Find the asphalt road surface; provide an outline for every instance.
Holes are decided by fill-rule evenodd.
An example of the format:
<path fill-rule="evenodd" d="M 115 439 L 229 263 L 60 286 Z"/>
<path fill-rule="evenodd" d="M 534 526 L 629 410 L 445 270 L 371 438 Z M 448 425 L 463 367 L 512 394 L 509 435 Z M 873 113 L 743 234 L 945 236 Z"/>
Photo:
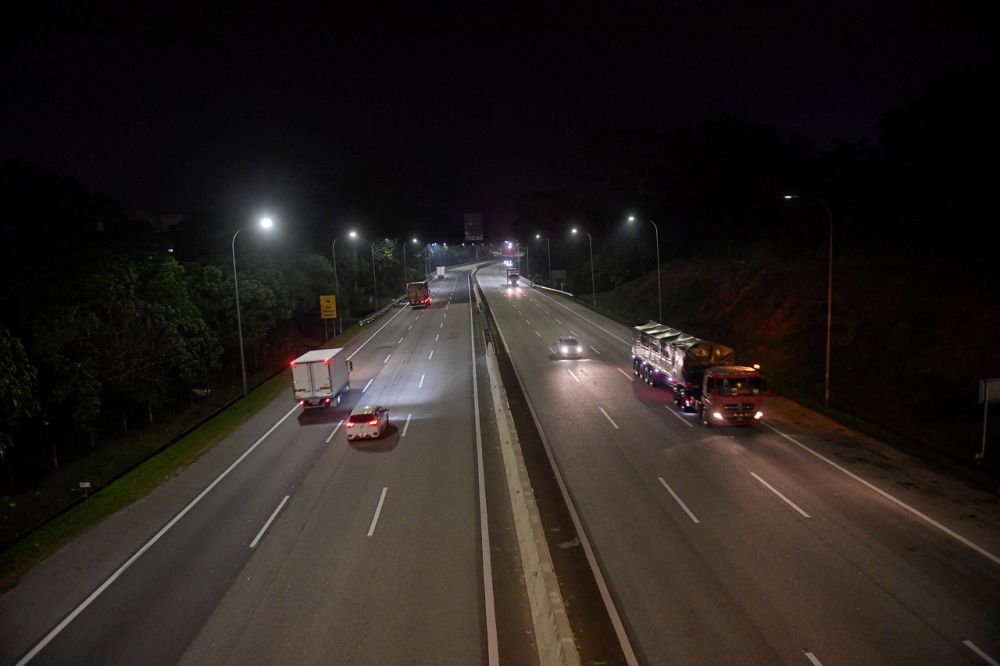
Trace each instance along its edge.
<path fill-rule="evenodd" d="M 775 410 L 762 424 L 743 429 L 703 428 L 693 415 L 680 414 L 663 388 L 652 388 L 633 377 L 629 352 L 630 330 L 557 295 L 527 288 L 506 289 L 502 265 L 479 271 L 478 277 L 542 430 L 571 495 L 638 659 L 649 664 L 995 664 L 1000 654 L 1000 539 L 995 526 L 972 521 L 956 526 L 977 508 L 934 501 L 886 473 L 885 488 L 873 481 L 891 461 L 867 461 L 845 444 L 796 431 L 796 423 Z M 575 334 L 585 347 L 583 359 L 561 359 L 555 351 L 558 336 Z"/>
<path fill-rule="evenodd" d="M 485 664 L 496 658 L 497 631 L 487 523 L 480 498 L 484 483 L 473 387 L 474 355 L 468 271 L 450 271 L 446 279 L 432 282 L 432 307 L 422 310 L 400 307 L 361 332 L 343 352 L 352 360 L 351 390 L 339 407 L 303 411 L 289 395 L 276 399 L 195 464 L 132 507 L 112 517 L 34 569 L 0 600 L 0 659 L 3 663 L 74 664 L 157 664 L 398 663 Z M 381 440 L 347 442 L 343 421 L 355 405 L 379 403 L 390 407 L 390 428 Z M 534 658 L 529 623 L 523 618 L 523 583 L 509 557 L 501 573 L 511 576 L 500 595 L 514 611 L 518 646 L 506 650 L 524 664 Z"/>

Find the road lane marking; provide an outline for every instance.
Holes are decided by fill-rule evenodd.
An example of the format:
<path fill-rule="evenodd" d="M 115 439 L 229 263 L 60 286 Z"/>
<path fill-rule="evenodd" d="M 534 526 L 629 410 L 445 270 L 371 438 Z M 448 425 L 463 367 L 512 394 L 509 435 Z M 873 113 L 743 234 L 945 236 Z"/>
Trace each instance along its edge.
<path fill-rule="evenodd" d="M 602 407 L 599 407 L 600 410 L 613 426 L 616 429 L 620 429 L 619 427 L 615 422 Z"/>
<path fill-rule="evenodd" d="M 325 443 L 330 443 L 328 442 L 332 439 L 344 422 L 343 418 L 333 430 L 327 438 L 326 437 Z"/>
<path fill-rule="evenodd" d="M 444 322 L 442 322 L 439 327 L 439 328 L 443 328 L 444 324 Z"/>
<path fill-rule="evenodd" d="M 405 311 L 405 309 L 401 309 L 387 321 L 369 337 L 352 353 L 348 356 L 346 360 L 350 360 L 376 336 L 398 316 Z"/>
<path fill-rule="evenodd" d="M 579 337 L 577 333 L 570 329 L 569 332 L 569 333 L 575 337 Z"/>
<path fill-rule="evenodd" d="M 411 330 L 413 327 L 413 325 L 412 322 L 408 328 L 408 330 Z"/>
<path fill-rule="evenodd" d="M 366 391 L 372 383 L 374 379 L 375 378 L 371 378 L 364 387 L 361 392 L 362 394 L 366 392 Z"/>
<path fill-rule="evenodd" d="M 528 319 L 525 320 L 528 325 L 530 325 L 531 324 L 530 320 L 526 320 Z"/>
<path fill-rule="evenodd" d="M 383 505 L 388 488 L 387 487 L 383 487 L 370 527 L 367 534 L 368 538 L 372 536 L 376 527 Z"/>
<path fill-rule="evenodd" d="M 403 340 L 405 336 L 403 337 L 401 337 L 397 343 L 397 346 L 399 343 L 400 345 Z"/>
<path fill-rule="evenodd" d="M 387 363 L 392 354 L 390 353 L 391 354 L 387 355 L 383 362 L 383 364 Z"/>
<path fill-rule="evenodd" d="M 405 437 L 406 435 L 409 424 L 412 417 L 412 413 L 410 413 L 407 418 L 402 432 L 401 437 Z"/>
<path fill-rule="evenodd" d="M 480 412 L 478 388 L 477 361 L 475 347 L 473 299 L 469 298 L 470 326 L 470 341 L 472 376 L 472 392 L 474 404 L 474 415 L 476 430 L 476 451 L 477 465 L 479 517 L 485 612 L 487 633 L 488 662 L 489 666 L 499 666 L 498 638 L 492 570 L 488 512 L 486 497 Z M 470 295 L 472 291 L 472 273 L 470 272 L 467 277 Z"/>
<path fill-rule="evenodd" d="M 1000 664 L 986 653 L 979 648 L 969 640 L 963 640 L 963 642 L 968 648 L 974 652 L 988 664 L 991 666 L 1000 666 Z"/>
<path fill-rule="evenodd" d="M 533 332 L 535 332 L 537 336 L 541 338 L 542 337 L 540 333 L 536 330 Z"/>
<path fill-rule="evenodd" d="M 689 427 L 693 427 L 693 424 L 689 422 L 689 420 L 684 417 L 680 414 L 671 409 L 670 405 L 666 404 L 664 406 L 669 413 L 673 415 L 679 419 Z"/>
<path fill-rule="evenodd" d="M 547 348 L 550 353 L 550 354 L 555 355 L 555 353 L 554 349 L 550 346 L 547 347 Z"/>
<path fill-rule="evenodd" d="M 286 495 L 279 504 L 265 523 L 249 547 L 251 549 L 255 548 L 261 539 L 267 529 L 288 500 L 290 496 Z"/>
<path fill-rule="evenodd" d="M 563 323 L 557 318 L 555 318 L 555 321 L 561 325 Z"/>
<path fill-rule="evenodd" d="M 811 454 L 835 468 L 892 502 L 928 523 L 949 536 L 984 556 L 995 563 L 1000 565 L 1000 558 L 962 536 L 930 517 L 900 500 L 838 464 L 832 461 L 766 422 L 762 424 Z"/>
<path fill-rule="evenodd" d="M 569 369 L 566 370 L 577 383 L 581 383 L 581 382 L 577 376 Z"/>
<path fill-rule="evenodd" d="M 620 368 L 616 368 L 619 372 L 625 376 L 629 381 L 635 381 L 634 377 L 633 377 L 626 372 Z"/>
<path fill-rule="evenodd" d="M 812 517 L 804 511 L 780 492 L 759 476 L 755 472 L 750 472 L 751 475 L 785 502 L 799 513 L 806 518 Z"/>
<path fill-rule="evenodd" d="M 666 490 L 669 492 L 674 499 L 688 515 L 694 523 L 698 524 L 700 522 L 688 507 L 662 477 L 657 477 Z"/>
<path fill-rule="evenodd" d="M 297 403 L 263 435 L 238 458 L 169 522 L 163 527 L 79 605 L 70 613 L 25 655 L 18 661 L 16 666 L 22 666 L 32 659 L 59 634 L 136 561 L 160 539 L 248 456 L 276 429 L 300 407 Z"/>
<path fill-rule="evenodd" d="M 431 360 L 432 356 L 433 356 L 434 350 L 431 350 L 431 351 L 428 357 L 428 360 Z"/>
<path fill-rule="evenodd" d="M 808 660 L 815 666 L 822 666 L 822 664 L 818 658 L 812 653 L 808 651 L 803 651 Z"/>
<path fill-rule="evenodd" d="M 596 353 L 596 354 L 601 355 L 601 352 L 596 348 L 592 346 L 589 346 L 590 349 Z"/>
<path fill-rule="evenodd" d="M 436 343 L 439 339 L 439 335 L 441 334 L 436 334 L 435 341 Z"/>
<path fill-rule="evenodd" d="M 422 388 L 423 382 L 424 382 L 425 374 L 422 374 L 420 380 L 419 385 L 418 383 L 418 388 Z"/>

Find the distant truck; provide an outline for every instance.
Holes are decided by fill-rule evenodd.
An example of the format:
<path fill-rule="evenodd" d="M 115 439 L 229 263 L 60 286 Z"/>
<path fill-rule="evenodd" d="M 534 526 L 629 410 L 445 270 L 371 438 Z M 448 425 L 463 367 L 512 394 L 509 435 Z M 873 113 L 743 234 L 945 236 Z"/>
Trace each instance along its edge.
<path fill-rule="evenodd" d="M 430 305 L 431 299 L 428 284 L 425 280 L 418 282 L 411 282 L 406 285 L 408 300 L 412 308 L 425 308 Z"/>
<path fill-rule="evenodd" d="M 291 362 L 294 398 L 306 409 L 339 404 L 343 395 L 350 390 L 349 380 L 350 362 L 343 359 L 343 348 L 310 350 Z"/>
<path fill-rule="evenodd" d="M 440 279 L 444 279 L 445 278 L 446 268 L 445 266 L 437 266 L 436 269 L 436 277 Z"/>
<path fill-rule="evenodd" d="M 727 346 L 693 337 L 678 330 L 654 321 L 633 328 L 632 352 L 633 368 L 636 375 L 652 386 L 664 385 L 672 390 L 674 402 L 683 411 L 694 411 L 700 415 L 703 425 L 749 425 L 763 418 L 762 403 L 763 381 L 758 368 L 735 365 L 735 351 Z"/>
<path fill-rule="evenodd" d="M 508 287 L 519 287 L 519 274 L 516 269 L 508 267 L 507 272 L 507 276 L 506 283 Z"/>

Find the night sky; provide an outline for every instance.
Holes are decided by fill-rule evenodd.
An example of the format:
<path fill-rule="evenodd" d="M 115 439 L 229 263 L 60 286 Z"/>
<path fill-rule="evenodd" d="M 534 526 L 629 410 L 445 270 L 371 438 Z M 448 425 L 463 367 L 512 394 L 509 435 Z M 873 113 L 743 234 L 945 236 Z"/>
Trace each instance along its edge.
<path fill-rule="evenodd" d="M 578 174 L 578 148 L 587 132 L 608 129 L 670 130 L 718 117 L 739 117 L 831 146 L 836 141 L 877 140 L 875 122 L 887 107 L 907 102 L 942 72 L 985 59 L 997 40 L 997 17 L 951 3 L 908 4 L 902 12 L 873 2 L 685 4 L 679 9 L 593 11 L 544 9 L 521 13 L 468 14 L 468 8 L 375 15 L 287 6 L 276 9 L 207 10 L 196 5 L 154 16 L 76 8 L 75 14 L 37 15 L 10 22 L 3 29 L 0 158 L 21 158 L 75 179 L 130 206 L 165 213 L 198 210 L 291 210 L 295 200 L 343 170 L 379 169 L 398 178 L 414 205 L 440 211 L 445 224 L 461 225 L 461 212 L 478 210 L 495 219 L 509 217 L 521 192 L 567 187 Z"/>

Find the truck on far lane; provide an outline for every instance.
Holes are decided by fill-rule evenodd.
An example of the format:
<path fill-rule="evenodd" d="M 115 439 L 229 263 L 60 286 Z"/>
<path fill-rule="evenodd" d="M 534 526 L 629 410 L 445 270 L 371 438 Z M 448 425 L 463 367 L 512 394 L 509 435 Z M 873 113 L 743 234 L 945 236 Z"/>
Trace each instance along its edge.
<path fill-rule="evenodd" d="M 703 425 L 749 425 L 763 418 L 762 403 L 763 383 L 759 368 L 735 365 L 735 351 L 724 345 L 700 339 L 673 328 L 651 320 L 645 324 L 633 327 L 632 356 L 634 373 L 651 386 L 664 385 L 672 390 L 674 403 L 683 411 L 694 411 L 700 415 Z"/>
<path fill-rule="evenodd" d="M 308 351 L 291 362 L 293 385 L 293 393 L 296 401 L 306 409 L 339 404 L 343 395 L 350 390 L 349 375 L 351 364 L 342 357 L 343 348 L 333 348 Z"/>
<path fill-rule="evenodd" d="M 406 288 L 409 303 L 412 308 L 427 308 L 430 304 L 431 300 L 428 283 L 425 281 L 407 283 Z"/>

